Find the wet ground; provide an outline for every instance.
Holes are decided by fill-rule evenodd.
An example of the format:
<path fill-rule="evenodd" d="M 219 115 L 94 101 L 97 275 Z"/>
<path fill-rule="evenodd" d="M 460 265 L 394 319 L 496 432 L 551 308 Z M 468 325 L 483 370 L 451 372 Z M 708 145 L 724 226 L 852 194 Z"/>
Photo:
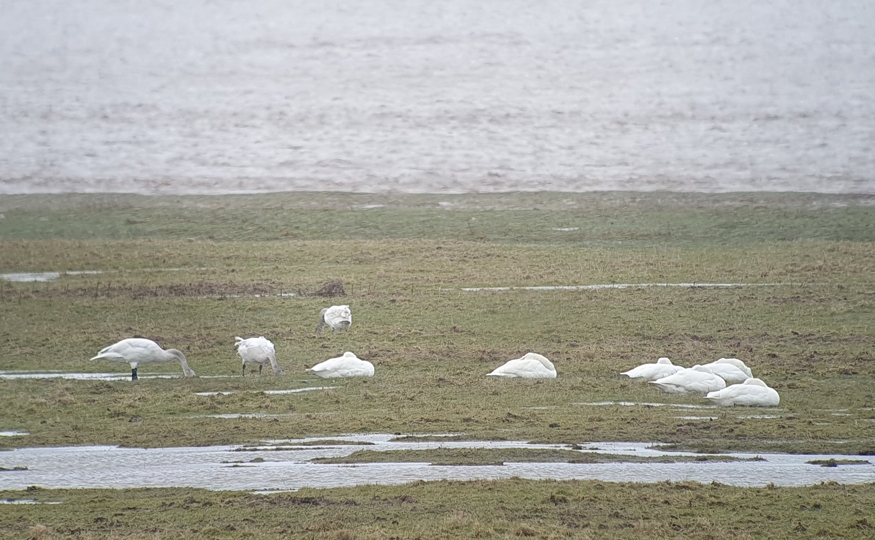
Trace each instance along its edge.
<path fill-rule="evenodd" d="M 294 490 L 306 487 L 326 488 L 367 484 L 401 484 L 419 480 L 440 480 L 497 479 L 513 477 L 532 479 L 593 479 L 616 482 L 695 481 L 705 483 L 716 482 L 739 486 L 800 486 L 832 481 L 847 484 L 875 482 L 875 468 L 872 463 L 824 466 L 805 463 L 814 460 L 861 461 L 860 456 L 764 454 L 727 454 L 741 458 L 764 458 L 760 460 L 720 462 L 711 461 L 672 463 L 511 463 L 483 466 L 435 466 L 423 463 L 325 464 L 310 463 L 315 458 L 345 456 L 362 449 L 374 451 L 450 448 L 513 448 L 577 450 L 645 457 L 693 455 L 679 452 L 664 452 L 646 443 L 589 443 L 579 447 L 507 441 L 496 442 L 443 440 L 411 441 L 385 434 L 363 434 L 331 438 L 329 442 L 315 438 L 295 440 L 267 441 L 263 445 L 141 449 L 104 446 L 19 449 L 0 453 L 0 468 L 24 467 L 28 469 L 1 473 L 5 489 L 22 489 L 34 485 L 49 488 L 197 487 L 218 490 L 248 490 L 262 492 Z"/>

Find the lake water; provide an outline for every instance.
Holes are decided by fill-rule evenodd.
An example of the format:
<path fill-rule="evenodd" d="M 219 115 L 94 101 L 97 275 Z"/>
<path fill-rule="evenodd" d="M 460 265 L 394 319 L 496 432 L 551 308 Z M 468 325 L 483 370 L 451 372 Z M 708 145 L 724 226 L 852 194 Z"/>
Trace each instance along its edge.
<path fill-rule="evenodd" d="M 0 22 L 0 194 L 53 192 L 223 193 L 289 190 L 445 192 L 532 190 L 812 191 L 830 193 L 875 193 L 875 3 L 868 0 L 798 0 L 707 2 L 696 0 L 558 0 L 402 1 L 188 0 L 174 3 L 152 0 L 6 0 Z"/>
<path fill-rule="evenodd" d="M 500 479 L 514 477 L 534 479 L 590 479 L 619 482 L 694 481 L 704 483 L 715 481 L 736 486 L 800 486 L 832 481 L 847 484 L 875 482 L 873 463 L 832 467 L 813 466 L 805 461 L 834 458 L 867 461 L 867 456 L 828 456 L 773 454 L 730 454 L 742 458 L 762 457 L 754 461 L 663 463 L 511 463 L 483 466 L 434 466 L 424 463 L 321 464 L 309 462 L 314 458 L 344 456 L 359 450 L 418 450 L 438 448 L 499 448 L 570 449 L 568 445 L 533 444 L 509 441 L 408 441 L 384 434 L 362 434 L 330 438 L 346 444 L 329 443 L 313 446 L 319 439 L 271 441 L 259 446 L 225 446 L 145 449 L 96 446 L 49 448 L 24 448 L 0 453 L 0 467 L 24 467 L 28 470 L 2 472 L 0 478 L 4 489 L 22 489 L 32 485 L 50 488 L 196 487 L 219 490 L 284 491 L 308 487 L 323 488 L 373 484 L 400 484 L 421 480 L 441 480 Z M 581 453 L 598 452 L 645 457 L 693 454 L 678 452 L 663 452 L 644 443 L 606 443 L 584 444 Z"/>

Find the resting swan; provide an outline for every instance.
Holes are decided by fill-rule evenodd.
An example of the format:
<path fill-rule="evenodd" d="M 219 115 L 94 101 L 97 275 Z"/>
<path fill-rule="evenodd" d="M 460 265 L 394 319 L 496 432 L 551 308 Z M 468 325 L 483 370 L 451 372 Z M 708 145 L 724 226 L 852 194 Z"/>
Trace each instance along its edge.
<path fill-rule="evenodd" d="M 541 355 L 536 353 L 528 353 L 521 358 L 509 361 L 488 374 L 486 376 L 510 377 L 533 378 L 557 378 L 557 373 L 555 367 L 548 359 Z"/>
<path fill-rule="evenodd" d="M 334 330 L 349 330 L 352 320 L 350 309 L 348 305 L 340 305 L 338 306 L 332 306 L 328 308 L 324 308 L 320 313 L 319 323 L 316 328 L 316 333 L 321 333 L 323 329 L 327 326 Z"/>
<path fill-rule="evenodd" d="M 264 364 L 270 364 L 275 374 L 279 375 L 284 373 L 283 369 L 277 363 L 274 344 L 269 340 L 262 336 L 245 339 L 235 336 L 237 353 L 242 360 L 242 375 L 245 376 L 246 364 L 258 364 L 260 375 Z"/>
<path fill-rule="evenodd" d="M 674 374 L 648 383 L 655 385 L 663 391 L 671 393 L 683 393 L 690 392 L 705 393 L 725 388 L 726 384 L 724 380 L 718 376 L 703 370 L 701 366 L 697 365 L 691 368 L 682 370 Z"/>
<path fill-rule="evenodd" d="M 743 383 L 750 376 L 734 364 L 713 362 L 712 363 L 701 365 L 700 369 L 719 376 L 728 384 Z"/>
<path fill-rule="evenodd" d="M 730 364 L 735 366 L 742 370 L 746 374 L 749 379 L 753 377 L 751 370 L 746 366 L 744 362 L 736 358 L 720 358 L 711 364 Z"/>
<path fill-rule="evenodd" d="M 769 387 L 761 380 L 757 378 L 749 378 L 741 384 L 734 384 L 718 391 L 709 392 L 706 397 L 720 406 L 746 406 L 775 407 L 779 405 L 780 401 L 779 394 L 773 389 Z"/>
<path fill-rule="evenodd" d="M 176 361 L 180 363 L 186 377 L 195 377 L 195 372 L 189 368 L 186 358 L 182 352 L 176 349 L 162 349 L 158 344 L 151 340 L 143 338 L 127 338 L 101 350 L 92 360 L 100 359 L 129 364 L 132 369 L 132 380 L 138 380 L 137 370 L 139 364 L 175 362 Z"/>
<path fill-rule="evenodd" d="M 359 359 L 351 352 L 345 352 L 343 356 L 329 359 L 312 367 L 307 370 L 322 378 L 352 377 L 359 376 L 373 376 L 375 371 L 372 363 Z"/>
<path fill-rule="evenodd" d="M 680 366 L 673 365 L 669 358 L 663 357 L 658 359 L 656 363 L 651 363 L 643 364 L 630 370 L 625 372 L 621 372 L 621 375 L 625 375 L 634 380 L 641 381 L 650 381 L 659 379 L 676 373 L 684 368 Z"/>

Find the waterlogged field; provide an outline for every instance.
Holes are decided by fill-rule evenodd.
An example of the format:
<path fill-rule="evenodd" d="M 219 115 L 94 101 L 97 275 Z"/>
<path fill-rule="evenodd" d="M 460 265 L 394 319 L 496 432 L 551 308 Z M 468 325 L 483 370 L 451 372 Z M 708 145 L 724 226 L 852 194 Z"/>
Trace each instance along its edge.
<path fill-rule="evenodd" d="M 686 450 L 850 454 L 875 454 L 875 201 L 872 197 L 795 195 L 686 195 L 654 194 L 540 194 L 425 196 L 310 194 L 204 197 L 68 196 L 8 196 L 0 200 L 0 274 L 57 272 L 32 282 L 0 280 L 0 429 L 28 433 L 0 439 L 2 448 L 78 445 L 171 446 L 254 443 L 263 440 L 365 433 L 455 433 L 467 438 L 582 444 L 593 441 L 654 441 Z M 479 536 L 597 537 L 605 526 L 613 537 L 816 536 L 820 530 L 851 538 L 871 535 L 873 486 L 757 489 L 691 485 L 631 485 L 513 480 L 383 487 L 265 496 L 174 490 L 126 490 L 124 510 L 109 492 L 38 490 L 39 497 L 65 501 L 61 506 L 0 507 L 0 520 L 13 536 L 74 534 L 196 537 L 292 534 L 329 538 Z M 708 405 L 699 395 L 667 395 L 618 373 L 663 355 L 686 367 L 724 357 L 739 357 L 782 396 L 778 409 L 686 409 L 667 405 Z M 178 365 L 140 366 L 140 381 L 21 378 L 25 371 L 131 375 L 127 365 L 88 361 L 100 348 L 135 334 L 183 351 L 199 377 L 185 380 Z M 233 337 L 258 335 L 272 339 L 286 375 L 241 375 Z M 495 380 L 484 375 L 496 367 L 531 350 L 551 358 L 559 374 L 555 381 Z M 320 380 L 304 369 L 348 350 L 376 365 L 374 378 Z M 314 333 L 320 308 L 339 303 L 351 305 L 354 325 L 347 333 Z M 142 529 L 142 507 L 171 520 Z M 344 297 L 324 296 L 331 280 L 342 281 Z M 525 459 L 515 453 L 483 455 L 485 462 Z M 530 288 L 626 284 L 634 288 Z M 319 386 L 334 388 L 290 393 L 264 393 Z M 89 516 L 66 514 L 84 504 Z M 671 511 L 654 516 L 654 504 Z"/>

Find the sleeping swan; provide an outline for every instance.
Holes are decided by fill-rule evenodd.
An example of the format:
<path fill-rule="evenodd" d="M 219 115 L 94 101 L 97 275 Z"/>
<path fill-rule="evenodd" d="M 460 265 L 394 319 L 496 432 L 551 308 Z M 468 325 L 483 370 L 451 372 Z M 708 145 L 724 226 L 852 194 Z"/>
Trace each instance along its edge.
<path fill-rule="evenodd" d="M 351 325 L 352 319 L 349 305 L 338 305 L 323 309 L 320 313 L 319 322 L 316 328 L 316 333 L 321 333 L 323 329 L 327 326 L 334 330 L 348 330 Z"/>
<path fill-rule="evenodd" d="M 671 393 L 678 393 L 695 392 L 704 394 L 708 392 L 725 388 L 726 386 L 725 380 L 718 376 L 703 370 L 701 366 L 697 365 L 691 368 L 682 370 L 674 374 L 648 383 L 655 385 L 663 391 Z"/>
<path fill-rule="evenodd" d="M 284 373 L 283 369 L 277 363 L 274 344 L 269 340 L 262 336 L 245 339 L 235 336 L 237 353 L 242 360 L 242 375 L 245 376 L 246 364 L 258 364 L 260 375 L 264 364 L 270 364 L 275 374 L 279 375 Z"/>
<path fill-rule="evenodd" d="M 329 359 L 312 367 L 307 370 L 322 378 L 350 377 L 361 376 L 373 376 L 375 371 L 372 363 L 359 359 L 351 352 L 345 352 L 343 356 Z"/>
<path fill-rule="evenodd" d="M 557 373 L 555 367 L 548 359 L 541 355 L 536 353 L 528 353 L 521 358 L 509 361 L 488 374 L 486 376 L 510 377 L 533 378 L 557 378 Z"/>
<path fill-rule="evenodd" d="M 650 381 L 659 379 L 676 373 L 684 368 L 680 366 L 673 365 L 669 358 L 663 357 L 658 359 L 656 363 L 651 363 L 643 364 L 628 371 L 620 373 L 636 381 Z"/>
<path fill-rule="evenodd" d="M 711 363 L 714 364 L 730 364 L 735 366 L 742 370 L 746 374 L 748 378 L 752 378 L 753 376 L 751 371 L 744 362 L 736 358 L 721 358 Z"/>
<path fill-rule="evenodd" d="M 176 349 L 162 349 L 158 344 L 151 340 L 143 338 L 127 338 L 101 350 L 92 360 L 100 359 L 129 364 L 132 369 L 132 380 L 138 380 L 137 370 L 139 364 L 175 362 L 180 363 L 186 377 L 195 377 L 195 372 L 189 368 L 186 358 L 182 352 Z"/>
<path fill-rule="evenodd" d="M 741 384 L 734 384 L 718 391 L 709 392 L 706 397 L 720 406 L 746 406 L 775 407 L 779 405 L 780 401 L 779 394 L 773 389 L 769 387 L 761 380 L 757 378 L 749 378 Z"/>
<path fill-rule="evenodd" d="M 728 363 L 712 362 L 712 363 L 701 365 L 700 369 L 719 376 L 728 384 L 742 383 L 743 382 L 750 377 L 747 373 L 735 365 Z"/>

